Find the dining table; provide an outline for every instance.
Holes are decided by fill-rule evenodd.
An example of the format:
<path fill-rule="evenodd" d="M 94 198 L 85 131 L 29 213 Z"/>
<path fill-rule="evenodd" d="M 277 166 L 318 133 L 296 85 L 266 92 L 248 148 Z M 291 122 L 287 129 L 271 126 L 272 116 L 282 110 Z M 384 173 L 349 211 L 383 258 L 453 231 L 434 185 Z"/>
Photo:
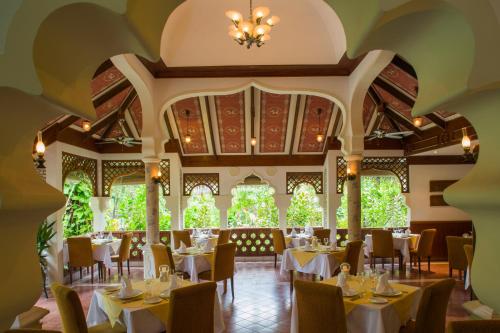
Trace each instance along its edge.
<path fill-rule="evenodd" d="M 387 302 L 384 304 L 374 304 L 371 300 L 374 296 L 373 286 L 368 286 L 367 290 L 362 290 L 362 284 L 359 277 L 349 276 L 348 281 L 349 287 L 361 292 L 351 297 L 343 297 L 344 308 L 345 312 L 348 332 L 353 333 L 398 333 L 401 327 L 411 319 L 415 319 L 422 292 L 422 288 L 396 283 L 389 283 L 394 290 L 401 292 L 400 295 L 391 297 L 383 297 Z M 299 319 L 295 292 L 292 297 L 291 333 L 298 333 Z M 318 282 L 333 285 L 337 285 L 337 277 L 335 277 Z"/>
<path fill-rule="evenodd" d="M 170 303 L 168 297 L 162 299 L 160 303 L 154 304 L 146 304 L 144 294 L 138 297 L 127 300 L 120 300 L 117 296 L 117 292 L 109 292 L 104 289 L 96 289 L 93 294 L 87 316 L 87 325 L 92 326 L 97 325 L 108 321 L 112 326 L 120 325 L 126 328 L 127 333 L 158 333 L 166 331 Z M 215 292 L 214 307 L 214 333 L 220 333 L 225 331 L 225 327 L 223 319 L 221 303 L 217 292 Z M 162 282 L 158 279 L 154 279 L 151 284 L 151 296 L 158 296 L 169 287 L 169 282 Z M 145 281 L 140 280 L 138 281 L 132 281 L 132 289 L 144 292 L 147 290 Z M 178 280 L 178 287 L 185 287 L 193 284 L 193 282 L 185 280 Z"/>
<path fill-rule="evenodd" d="M 308 234 L 304 233 L 298 233 L 294 235 L 287 235 L 283 238 L 285 238 L 285 244 L 287 248 L 297 248 L 306 244 L 306 242 L 311 242 L 312 238 L 312 236 Z"/>
<path fill-rule="evenodd" d="M 394 249 L 400 251 L 403 259 L 403 263 L 410 262 L 410 250 L 416 248 L 417 243 L 420 236 L 419 234 L 409 234 L 409 235 L 397 233 L 393 233 L 393 243 Z M 364 253 L 368 258 L 373 251 L 373 239 L 371 234 L 367 234 L 365 237 L 365 242 Z"/>
<path fill-rule="evenodd" d="M 102 262 L 106 268 L 110 269 L 114 266 L 111 257 L 111 256 L 118 253 L 121 243 L 121 239 L 115 238 L 111 239 L 105 238 L 101 239 L 91 239 L 93 259 L 98 262 Z M 69 261 L 69 254 L 67 242 L 64 242 L 63 249 L 63 261 L 66 265 Z"/>
<path fill-rule="evenodd" d="M 214 258 L 214 251 L 206 252 L 201 249 L 197 247 L 188 247 L 185 253 L 180 253 L 176 250 L 173 254 L 173 257 L 176 271 L 188 273 L 192 282 L 198 282 L 198 274 L 205 271 L 211 270 Z"/>

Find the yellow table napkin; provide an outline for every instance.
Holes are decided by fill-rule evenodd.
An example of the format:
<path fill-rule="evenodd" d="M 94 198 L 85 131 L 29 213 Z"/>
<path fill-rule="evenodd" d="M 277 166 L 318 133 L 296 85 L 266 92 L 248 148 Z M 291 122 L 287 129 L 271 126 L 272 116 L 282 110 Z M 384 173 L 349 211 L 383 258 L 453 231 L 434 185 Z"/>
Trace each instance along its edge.
<path fill-rule="evenodd" d="M 301 250 L 292 250 L 291 253 L 297 261 L 301 267 L 305 266 L 305 265 L 318 255 L 319 255 L 319 252 L 308 252 Z"/>

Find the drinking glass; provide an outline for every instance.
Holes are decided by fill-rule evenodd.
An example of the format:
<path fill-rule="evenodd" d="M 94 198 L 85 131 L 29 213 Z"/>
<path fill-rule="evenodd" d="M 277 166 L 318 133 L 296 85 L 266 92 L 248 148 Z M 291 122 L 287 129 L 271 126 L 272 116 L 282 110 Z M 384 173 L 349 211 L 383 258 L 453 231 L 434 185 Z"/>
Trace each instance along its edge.
<path fill-rule="evenodd" d="M 152 286 L 154 279 L 146 279 L 144 280 L 145 284 L 145 287 L 144 298 L 147 299 L 152 297 Z"/>
<path fill-rule="evenodd" d="M 323 244 L 326 246 L 328 246 L 330 241 L 329 238 L 324 238 L 323 240 Z"/>
<path fill-rule="evenodd" d="M 175 274 L 177 281 L 178 285 L 182 286 L 183 281 L 184 277 L 184 276 L 183 272 L 175 272 Z"/>

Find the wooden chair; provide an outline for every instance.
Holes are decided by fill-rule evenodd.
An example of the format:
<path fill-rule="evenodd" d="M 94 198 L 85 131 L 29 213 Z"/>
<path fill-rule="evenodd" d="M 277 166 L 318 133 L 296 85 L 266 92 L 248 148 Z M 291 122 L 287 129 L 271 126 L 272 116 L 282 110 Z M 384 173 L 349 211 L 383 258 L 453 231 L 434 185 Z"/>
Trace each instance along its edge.
<path fill-rule="evenodd" d="M 284 235 L 282 230 L 278 229 L 272 229 L 271 231 L 273 239 L 274 257 L 274 265 L 275 269 L 277 266 L 277 256 L 279 255 L 283 255 L 283 253 L 286 248 L 285 240 Z"/>
<path fill-rule="evenodd" d="M 462 278 L 462 271 L 466 272 L 467 266 L 467 260 L 464 249 L 464 245 L 468 244 L 472 246 L 472 238 L 467 238 L 455 236 L 447 236 L 446 238 L 448 254 L 449 270 L 449 277 L 452 277 L 453 269 L 459 270 L 459 278 Z"/>
<path fill-rule="evenodd" d="M 342 292 L 341 288 L 331 285 L 306 281 L 296 280 L 294 283 L 296 296 L 298 315 L 298 329 L 299 333 L 309 333 L 313 332 L 332 333 L 347 333 L 347 327 Z"/>
<path fill-rule="evenodd" d="M 391 264 L 393 273 L 394 271 L 394 260 L 396 253 L 394 249 L 392 231 L 388 230 L 373 230 L 372 233 L 373 250 L 370 254 L 370 261 L 372 266 L 375 267 L 377 258 L 381 258 L 382 262 L 382 266 L 384 269 L 384 258 L 391 258 Z M 399 255 L 401 265 L 401 255 Z"/>
<path fill-rule="evenodd" d="M 330 233 L 331 235 L 330 229 L 315 229 L 313 233 L 313 236 L 317 237 L 320 242 L 323 243 L 323 240 L 326 238 L 330 239 Z"/>
<path fill-rule="evenodd" d="M 354 241 L 348 242 L 346 246 L 344 260 L 342 260 L 350 265 L 350 274 L 355 276 L 356 275 L 357 275 L 359 259 L 360 257 L 360 252 L 363 245 L 363 241 L 359 240 L 358 241 Z M 340 272 L 340 268 L 336 270 L 338 270 L 338 272 Z"/>
<path fill-rule="evenodd" d="M 500 332 L 500 320 L 466 320 L 462 321 L 453 321 L 449 323 L 447 331 L 449 333 L 496 333 Z"/>
<path fill-rule="evenodd" d="M 227 291 L 227 280 L 230 279 L 231 285 L 232 297 L 234 300 L 234 267 L 235 263 L 236 243 L 226 243 L 228 244 L 217 245 L 215 248 L 213 265 L 211 270 L 200 273 L 198 276 L 200 279 L 207 280 L 215 282 L 224 281 L 224 293 L 228 292 Z"/>
<path fill-rule="evenodd" d="M 36 329 L 32 329 L 26 328 L 28 329 L 11 329 L 6 331 L 6 333 L 62 333 L 59 331 L 50 330 Z"/>
<path fill-rule="evenodd" d="M 455 283 L 455 279 L 445 279 L 431 284 L 423 290 L 416 317 L 416 321 L 409 321 L 406 326 L 401 329 L 400 332 L 409 333 L 445 333 L 446 315 L 449 299 Z"/>
<path fill-rule="evenodd" d="M 151 248 L 154 260 L 155 267 L 156 277 L 159 277 L 160 272 L 159 267 L 163 265 L 168 265 L 170 269 L 171 270 L 175 270 L 175 267 L 170 267 L 171 263 L 167 252 L 167 248 L 165 245 L 161 244 L 154 244 L 150 246 L 152 247 Z"/>
<path fill-rule="evenodd" d="M 174 249 L 179 249 L 180 245 L 181 240 L 186 246 L 187 247 L 191 247 L 191 240 L 189 231 L 185 230 L 174 230 L 173 232 L 172 230 L 172 235 L 174 243 Z"/>
<path fill-rule="evenodd" d="M 51 287 L 52 292 L 55 298 L 60 314 L 64 333 L 95 333 L 106 332 L 113 333 L 126 332 L 125 328 L 118 324 L 113 327 L 108 322 L 92 327 L 87 327 L 85 315 L 78 295 L 74 290 L 57 283 L 53 283 Z"/>
<path fill-rule="evenodd" d="M 410 266 L 413 261 L 414 257 L 418 259 L 418 269 L 420 275 L 421 273 L 421 258 L 427 257 L 428 266 L 428 270 L 430 273 L 430 263 L 435 235 L 436 235 L 437 231 L 436 229 L 427 229 L 422 231 L 418 241 L 416 249 L 410 251 Z"/>
<path fill-rule="evenodd" d="M 175 289 L 171 291 L 168 321 L 168 326 L 166 332 L 185 333 L 214 333 L 214 303 L 216 287 L 216 282 L 206 282 L 186 287 Z"/>
<path fill-rule="evenodd" d="M 126 261 L 127 265 L 128 274 L 130 275 L 130 250 L 132 239 L 132 233 L 124 233 L 122 237 L 119 249 L 119 253 L 116 255 L 112 255 L 111 258 L 112 262 L 117 262 L 118 272 L 121 277 L 123 274 L 123 262 Z M 111 273 L 109 269 L 109 274 L 111 277 Z"/>
<path fill-rule="evenodd" d="M 67 240 L 69 259 L 68 266 L 70 279 L 70 283 L 72 284 L 73 278 L 73 268 L 80 268 L 80 280 L 82 277 L 82 268 L 84 267 L 88 268 L 89 266 L 91 270 L 91 283 L 93 283 L 94 270 L 94 266 L 97 262 L 93 258 L 92 244 L 90 237 L 68 237 Z"/>
<path fill-rule="evenodd" d="M 224 244 L 229 243 L 230 235 L 230 230 L 228 229 L 221 229 L 219 232 L 218 236 L 217 245 L 221 245 Z"/>

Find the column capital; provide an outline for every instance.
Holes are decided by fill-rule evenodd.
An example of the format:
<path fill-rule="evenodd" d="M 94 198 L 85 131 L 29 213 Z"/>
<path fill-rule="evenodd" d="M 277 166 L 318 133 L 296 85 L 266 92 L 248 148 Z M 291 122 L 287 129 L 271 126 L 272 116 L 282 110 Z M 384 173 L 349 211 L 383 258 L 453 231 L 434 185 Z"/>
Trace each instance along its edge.
<path fill-rule="evenodd" d="M 146 157 L 141 160 L 146 164 L 159 164 L 161 161 L 161 159 L 156 157 Z"/>
<path fill-rule="evenodd" d="M 344 156 L 344 159 L 349 162 L 354 161 L 361 161 L 363 158 L 364 157 L 360 154 L 351 154 L 353 155 L 348 155 Z"/>

